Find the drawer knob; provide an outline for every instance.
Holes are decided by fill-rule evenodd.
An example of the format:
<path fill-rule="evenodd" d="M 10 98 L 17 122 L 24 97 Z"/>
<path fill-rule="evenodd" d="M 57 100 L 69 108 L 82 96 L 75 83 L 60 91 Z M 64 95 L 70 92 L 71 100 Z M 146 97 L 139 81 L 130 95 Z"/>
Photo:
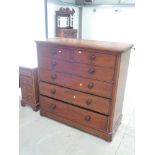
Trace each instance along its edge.
<path fill-rule="evenodd" d="M 90 60 L 95 60 L 96 59 L 96 55 L 91 55 L 90 58 Z"/>
<path fill-rule="evenodd" d="M 88 86 L 89 89 L 92 89 L 94 87 L 94 83 L 89 83 Z"/>
<path fill-rule="evenodd" d="M 92 118 L 88 115 L 86 116 L 85 117 L 85 121 L 90 121 L 91 119 Z"/>
<path fill-rule="evenodd" d="M 56 64 L 56 61 L 53 61 L 52 64 L 52 66 L 56 66 L 57 62 Z"/>
<path fill-rule="evenodd" d="M 95 73 L 95 69 L 93 68 L 89 68 L 88 71 L 88 73 L 92 74 Z"/>
<path fill-rule="evenodd" d="M 87 99 L 86 102 L 87 105 L 90 105 L 92 103 L 92 99 Z"/>
<path fill-rule="evenodd" d="M 56 89 L 54 88 L 53 89 L 52 88 L 50 92 L 52 93 L 50 94 L 55 94 L 56 93 Z"/>
<path fill-rule="evenodd" d="M 51 76 L 52 80 L 54 80 L 58 77 L 56 76 L 58 75 L 54 74 Z"/>
<path fill-rule="evenodd" d="M 58 52 L 55 51 L 50 51 L 50 54 L 54 55 Z"/>
<path fill-rule="evenodd" d="M 50 104 L 49 109 L 55 110 L 53 109 L 56 109 L 56 105 L 54 104 L 52 105 L 51 106 Z"/>

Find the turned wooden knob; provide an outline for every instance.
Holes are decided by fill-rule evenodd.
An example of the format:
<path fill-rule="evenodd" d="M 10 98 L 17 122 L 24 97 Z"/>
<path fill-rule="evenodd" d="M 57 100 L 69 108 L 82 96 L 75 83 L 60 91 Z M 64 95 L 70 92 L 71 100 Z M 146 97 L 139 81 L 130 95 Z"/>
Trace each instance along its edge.
<path fill-rule="evenodd" d="M 57 52 L 54 50 L 50 51 L 51 56 L 52 55 L 55 55 Z"/>
<path fill-rule="evenodd" d="M 88 115 L 86 116 L 85 117 L 85 121 L 90 121 L 91 119 L 92 118 Z"/>
<path fill-rule="evenodd" d="M 92 103 L 92 99 L 87 99 L 86 102 L 87 105 L 90 105 Z"/>
<path fill-rule="evenodd" d="M 89 68 L 88 71 L 88 73 L 92 74 L 95 73 L 95 69 L 93 68 Z"/>
<path fill-rule="evenodd" d="M 57 62 L 56 64 L 56 61 L 53 61 L 52 64 L 52 66 L 56 66 Z"/>
<path fill-rule="evenodd" d="M 49 109 L 55 110 L 53 109 L 56 109 L 56 105 L 54 104 L 52 105 L 51 106 L 50 104 Z"/>
<path fill-rule="evenodd" d="M 58 77 L 56 76 L 58 75 L 54 74 L 51 76 L 52 80 L 54 80 Z"/>
<path fill-rule="evenodd" d="M 89 83 L 88 86 L 89 89 L 92 89 L 94 87 L 94 83 Z"/>
<path fill-rule="evenodd" d="M 96 59 L 96 55 L 91 55 L 90 58 L 90 60 L 95 60 Z"/>
<path fill-rule="evenodd" d="M 56 93 L 56 89 L 54 88 L 53 89 L 52 88 L 50 92 L 52 93 L 50 94 L 55 94 Z"/>

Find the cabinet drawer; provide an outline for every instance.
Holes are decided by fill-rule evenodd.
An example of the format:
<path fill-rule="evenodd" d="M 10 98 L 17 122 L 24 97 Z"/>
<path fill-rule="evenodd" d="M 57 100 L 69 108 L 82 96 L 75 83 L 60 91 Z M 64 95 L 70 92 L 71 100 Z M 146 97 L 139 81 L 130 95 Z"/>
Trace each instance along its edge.
<path fill-rule="evenodd" d="M 57 85 L 48 84 L 44 82 L 40 82 L 40 94 L 57 99 L 62 100 L 66 102 L 68 102 L 72 104 L 86 108 L 94 111 L 108 115 L 109 115 L 109 109 L 111 104 L 111 100 L 87 94 L 76 91 L 62 87 L 56 86 Z"/>
<path fill-rule="evenodd" d="M 107 129 L 108 117 L 95 113 L 82 109 L 76 107 L 57 100 L 51 99 L 46 97 L 40 96 L 40 102 L 41 110 L 43 110 L 53 114 L 57 115 L 61 117 L 63 117 L 72 121 L 74 121 L 83 125 L 85 125 L 92 128 L 95 128 L 96 130 L 107 131 Z"/>
<path fill-rule="evenodd" d="M 82 63 L 93 64 L 99 66 L 114 67 L 115 65 L 115 60 L 117 58 L 113 55 L 103 54 L 93 51 L 88 52 L 87 50 L 81 49 L 83 50 L 79 49 L 80 50 L 75 49 L 73 53 L 73 54 L 72 58 L 74 62 L 78 62 Z"/>
<path fill-rule="evenodd" d="M 101 67 L 97 67 L 93 65 L 82 64 L 78 63 L 73 63 L 65 61 L 57 60 L 50 58 L 43 57 L 45 58 L 40 58 L 39 65 L 39 67 L 46 69 L 48 69 L 54 71 L 62 72 L 71 74 L 87 78 L 94 79 L 102 81 L 112 82 L 113 80 L 114 73 L 114 69 L 113 68 Z"/>
<path fill-rule="evenodd" d="M 102 82 L 94 80 L 87 79 L 66 74 L 62 73 L 54 72 L 50 73 L 52 72 L 47 70 L 41 70 L 40 68 L 39 72 L 40 80 L 42 81 L 49 82 L 55 84 L 60 85 L 77 90 L 85 92 L 96 95 L 105 97 L 110 98 L 112 97 L 112 84 L 104 82 Z"/>
<path fill-rule="evenodd" d="M 21 89 L 22 95 L 22 101 L 25 103 L 33 103 L 33 97 L 34 95 L 32 87 L 31 87 L 27 85 L 23 85 Z"/>
<path fill-rule="evenodd" d="M 28 85 L 32 86 L 33 85 L 33 81 L 31 77 L 24 76 L 20 75 L 20 85 Z"/>
<path fill-rule="evenodd" d="M 32 77 L 32 73 L 33 74 L 31 69 L 22 67 L 19 67 L 19 71 L 20 75 L 23 75 Z"/>
<path fill-rule="evenodd" d="M 38 58 L 47 57 L 57 59 L 64 60 L 68 60 L 68 62 L 71 58 L 71 51 L 72 50 L 58 47 L 45 46 L 41 46 L 41 44 L 38 48 Z"/>

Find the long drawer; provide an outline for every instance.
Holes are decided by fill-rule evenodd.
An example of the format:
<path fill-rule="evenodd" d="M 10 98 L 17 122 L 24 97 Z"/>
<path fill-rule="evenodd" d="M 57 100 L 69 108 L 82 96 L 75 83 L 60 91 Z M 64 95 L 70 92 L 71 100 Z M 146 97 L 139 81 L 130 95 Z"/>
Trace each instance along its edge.
<path fill-rule="evenodd" d="M 113 67 L 115 66 L 116 56 L 113 55 L 100 53 L 99 51 L 91 51 L 87 49 L 77 49 L 65 47 L 59 47 L 47 46 L 43 46 L 39 45 L 38 50 L 38 58 L 41 57 L 46 57 L 64 60 L 76 62 L 87 64 L 91 64 L 99 66 Z"/>
<path fill-rule="evenodd" d="M 93 65 L 82 64 L 78 63 L 74 63 L 60 60 L 56 60 L 52 58 L 51 58 L 44 57 L 39 59 L 39 67 L 44 69 L 48 69 L 53 71 L 53 70 L 55 71 L 67 73 L 83 77 L 88 78 L 94 79 L 102 81 L 112 82 L 113 81 L 114 73 L 114 69 L 112 68 L 101 67 L 97 67 Z"/>
<path fill-rule="evenodd" d="M 65 103 L 57 100 L 51 99 L 47 97 L 40 96 L 40 101 L 41 111 L 46 111 L 53 114 L 57 115 L 70 120 L 92 128 L 96 128 L 94 129 L 102 131 L 107 131 L 108 119 L 108 117 L 103 115 L 102 115 L 92 112 L 82 109 L 79 108 Z"/>
<path fill-rule="evenodd" d="M 39 77 L 41 81 L 43 81 L 55 84 L 62 86 L 63 86 L 76 90 L 82 91 L 88 93 L 93 94 L 104 97 L 111 98 L 112 96 L 112 84 L 104 82 L 97 81 L 74 76 L 73 75 L 63 74 L 65 73 L 52 72 L 48 70 L 39 69 Z"/>
<path fill-rule="evenodd" d="M 51 84 L 48 84 L 44 82 L 40 82 L 40 86 L 39 84 L 40 90 L 40 94 L 57 99 L 73 104 L 88 109 L 104 114 L 109 115 L 109 109 L 111 105 L 111 101 L 112 100 L 103 98 L 88 94 L 84 93 L 83 93 L 69 89 L 62 87 Z"/>

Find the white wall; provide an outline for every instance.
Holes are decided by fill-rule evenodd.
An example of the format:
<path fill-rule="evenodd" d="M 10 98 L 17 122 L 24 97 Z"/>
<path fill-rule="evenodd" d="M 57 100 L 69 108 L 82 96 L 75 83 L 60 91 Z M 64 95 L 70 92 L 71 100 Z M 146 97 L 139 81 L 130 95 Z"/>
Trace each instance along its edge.
<path fill-rule="evenodd" d="M 20 32 L 22 37 L 20 38 L 20 42 L 19 47 L 20 45 L 21 52 L 19 52 L 19 53 L 20 60 L 19 65 L 23 66 L 22 65 L 27 66 L 36 65 L 37 63 L 36 47 L 35 40 L 45 39 L 45 29 L 44 10 L 44 0 L 27 0 L 22 2 L 21 10 L 20 15 L 20 24 L 21 22 L 20 30 L 21 28 Z"/>
<path fill-rule="evenodd" d="M 51 38 L 55 37 L 55 11 L 59 10 L 60 6 L 61 7 L 67 8 L 65 7 L 72 9 L 72 7 L 75 11 L 75 13 L 73 17 L 73 25 L 74 29 L 77 29 L 78 31 L 79 19 L 79 11 L 77 7 L 70 6 L 66 5 L 68 6 L 55 4 L 49 1 L 48 4 L 48 38 Z"/>
<path fill-rule="evenodd" d="M 99 40 L 110 41 L 114 41 L 134 43 L 135 41 L 134 37 L 135 33 L 135 17 L 135 12 L 134 8 L 109 8 L 97 7 L 99 8 L 91 7 L 86 7 L 88 8 L 83 8 L 82 31 L 82 38 L 84 39 Z M 118 11 L 116 12 L 115 10 L 117 9 Z"/>

